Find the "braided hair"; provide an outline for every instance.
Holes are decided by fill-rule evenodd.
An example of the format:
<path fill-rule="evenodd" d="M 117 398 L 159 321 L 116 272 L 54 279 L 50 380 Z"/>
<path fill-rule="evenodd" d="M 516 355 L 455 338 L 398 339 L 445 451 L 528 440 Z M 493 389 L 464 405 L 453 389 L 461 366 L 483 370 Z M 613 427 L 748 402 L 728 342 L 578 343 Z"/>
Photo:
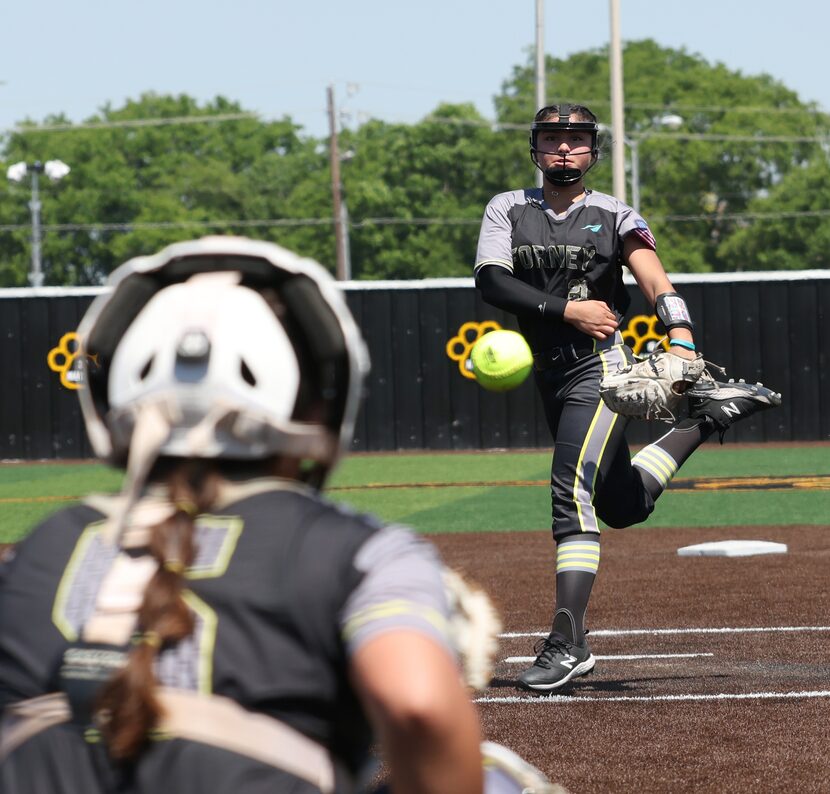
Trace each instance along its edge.
<path fill-rule="evenodd" d="M 137 616 L 137 625 L 126 665 L 105 685 L 96 703 L 103 736 L 112 757 L 117 760 L 129 760 L 140 752 L 161 715 L 161 707 L 155 695 L 156 680 L 153 668 L 155 660 L 162 649 L 173 646 L 193 633 L 195 625 L 193 616 L 184 599 L 184 575 L 195 556 L 195 517 L 209 508 L 217 498 L 217 472 L 207 461 L 189 461 L 178 465 L 166 477 L 171 502 L 176 508 L 175 512 L 152 529 L 147 551 L 158 562 L 158 569 L 148 583 Z"/>

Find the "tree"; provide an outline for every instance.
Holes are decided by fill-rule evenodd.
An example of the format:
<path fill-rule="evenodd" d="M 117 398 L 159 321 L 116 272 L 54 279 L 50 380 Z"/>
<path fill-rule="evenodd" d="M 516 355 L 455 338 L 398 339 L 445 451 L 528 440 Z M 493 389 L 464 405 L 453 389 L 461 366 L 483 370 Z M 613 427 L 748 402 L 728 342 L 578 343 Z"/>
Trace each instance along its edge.
<path fill-rule="evenodd" d="M 512 154 L 498 135 L 471 105 L 442 105 L 416 125 L 389 125 L 375 120 L 344 137 L 344 143 L 355 155 L 344 167 L 343 181 L 350 214 L 358 224 L 351 234 L 353 269 L 357 278 L 399 278 L 470 275 L 484 203 L 507 182 Z"/>
<path fill-rule="evenodd" d="M 319 260 L 334 272 L 335 248 L 328 141 L 305 136 L 289 117 L 268 123 L 245 113 L 236 102 L 220 97 L 202 105 L 188 96 L 161 96 L 149 93 L 118 108 L 107 106 L 84 124 L 74 126 L 58 115 L 42 126 L 29 121 L 1 144 L 6 162 L 61 159 L 73 167 L 69 177 L 42 190 L 46 284 L 96 284 L 126 258 L 151 252 L 170 242 L 211 233 L 243 234 L 273 241 Z M 626 43 L 624 51 L 626 138 L 639 141 L 641 210 L 652 226 L 667 270 L 693 272 L 827 266 L 824 241 L 830 237 L 830 179 L 822 136 L 826 136 L 827 118 L 768 75 L 746 76 L 692 54 L 644 41 Z M 471 104 L 442 104 L 418 123 L 405 125 L 373 120 L 341 133 L 343 191 L 350 218 L 352 275 L 360 280 L 470 275 L 483 209 L 497 192 L 534 185 L 535 172 L 528 155 L 529 124 L 536 110 L 534 61 L 529 62 L 515 67 L 495 98 L 497 123 L 484 119 Z M 608 52 L 603 48 L 546 61 L 550 98 L 586 103 L 606 122 L 610 121 Z M 26 285 L 30 254 L 29 185 L 22 183 L 0 192 L 0 286 Z M 610 193 L 609 142 L 606 135 L 602 160 L 587 177 L 591 187 Z M 672 132 L 659 126 L 660 117 L 670 111 L 683 117 L 681 128 Z"/>
<path fill-rule="evenodd" d="M 826 131 L 826 118 L 813 107 L 800 102 L 796 94 L 766 75 L 747 77 L 720 64 L 711 65 L 699 56 L 659 46 L 652 40 L 627 43 L 624 50 L 624 69 L 627 137 L 640 139 L 641 212 L 651 221 L 668 268 L 675 271 L 730 270 L 734 263 L 723 258 L 724 242 L 739 229 L 735 218 L 783 179 L 820 152 L 817 142 L 792 140 L 760 141 L 761 136 L 784 138 L 816 138 Z M 574 54 L 566 60 L 547 58 L 547 81 L 551 97 L 588 104 L 603 120 L 610 122 L 609 71 L 607 48 Z M 499 120 L 515 122 L 533 116 L 533 66 L 516 67 L 496 101 Z M 674 134 L 657 127 L 659 117 L 672 110 L 684 118 L 682 128 Z M 597 169 L 590 179 L 598 190 L 610 191 L 610 169 Z M 744 140 L 718 140 L 718 136 L 743 136 Z M 747 270 L 761 263 L 747 260 Z"/>
<path fill-rule="evenodd" d="M 733 232 L 719 247 L 718 254 L 721 260 L 732 263 L 731 270 L 780 270 L 827 269 L 830 265 L 830 168 L 826 155 L 822 154 L 801 166 L 791 169 L 783 179 L 769 191 L 768 195 L 756 199 L 748 205 L 749 216 L 737 224 Z"/>
<path fill-rule="evenodd" d="M 43 220 L 47 232 L 42 243 L 46 284 L 98 284 L 117 265 L 133 256 L 147 253 L 174 241 L 210 233 L 243 233 L 251 222 L 274 219 L 273 208 L 280 200 L 278 180 L 274 188 L 261 184 L 260 171 L 271 161 L 308 157 L 315 144 L 300 139 L 297 127 L 289 120 L 266 123 L 250 118 L 195 123 L 200 117 L 243 116 L 240 106 L 219 97 L 201 108 L 193 98 L 147 94 L 117 110 L 109 107 L 76 129 L 48 130 L 52 126 L 68 124 L 63 117 L 48 118 L 44 129 L 31 125 L 10 136 L 5 148 L 7 162 L 60 159 L 72 166 L 71 176 L 43 191 Z M 28 266 L 28 185 L 22 184 L 0 198 L 0 219 L 22 227 L 0 237 L 0 277 L 4 286 L 25 285 Z M 128 126 L 137 119 L 158 121 L 155 125 Z M 272 227 L 264 226 L 262 237 L 272 235 Z"/>

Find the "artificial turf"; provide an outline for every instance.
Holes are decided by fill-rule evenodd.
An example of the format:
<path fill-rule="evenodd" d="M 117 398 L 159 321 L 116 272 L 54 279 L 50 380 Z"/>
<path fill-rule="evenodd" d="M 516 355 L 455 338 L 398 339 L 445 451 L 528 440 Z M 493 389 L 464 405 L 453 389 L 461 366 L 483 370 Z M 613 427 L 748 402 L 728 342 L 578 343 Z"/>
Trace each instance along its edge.
<path fill-rule="evenodd" d="M 423 533 L 487 531 L 520 531 L 545 529 L 550 526 L 549 477 L 550 456 L 548 451 L 510 452 L 490 450 L 464 453 L 358 454 L 345 459 L 334 473 L 328 487 L 328 496 L 357 510 L 374 513 L 386 521 L 404 523 Z M 746 490 L 669 491 L 660 499 L 646 526 L 700 526 L 830 524 L 830 489 L 791 487 Z M 55 510 L 92 491 L 115 491 L 120 487 L 121 473 L 97 463 L 17 463 L 0 466 L 0 542 L 12 542 L 23 536 L 33 524 Z M 753 477 L 818 476 L 830 475 L 830 451 L 826 445 L 784 446 L 707 446 L 698 451 L 681 470 L 676 479 Z"/>

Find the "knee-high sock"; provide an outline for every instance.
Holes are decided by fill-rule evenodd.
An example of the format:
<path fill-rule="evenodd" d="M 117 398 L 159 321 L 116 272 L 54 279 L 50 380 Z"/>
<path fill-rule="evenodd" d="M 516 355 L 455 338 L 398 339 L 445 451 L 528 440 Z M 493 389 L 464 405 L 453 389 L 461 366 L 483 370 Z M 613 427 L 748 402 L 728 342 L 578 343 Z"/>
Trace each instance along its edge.
<path fill-rule="evenodd" d="M 600 545 L 598 536 L 594 534 L 570 535 L 557 543 L 556 604 L 552 631 L 563 635 L 571 642 L 580 645 L 584 642 L 584 621 L 590 595 L 599 565 L 600 555 Z"/>
<path fill-rule="evenodd" d="M 663 492 L 680 467 L 688 458 L 714 431 L 714 424 L 698 417 L 681 421 L 664 436 L 641 450 L 632 459 L 632 465 L 639 471 L 643 484 L 654 500 Z"/>

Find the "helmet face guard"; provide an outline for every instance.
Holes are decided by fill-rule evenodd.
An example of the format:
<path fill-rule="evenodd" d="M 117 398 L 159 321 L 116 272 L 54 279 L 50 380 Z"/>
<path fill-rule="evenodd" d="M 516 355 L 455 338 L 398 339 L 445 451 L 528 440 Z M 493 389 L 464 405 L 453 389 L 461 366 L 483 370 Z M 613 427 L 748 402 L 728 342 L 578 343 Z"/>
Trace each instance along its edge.
<path fill-rule="evenodd" d="M 569 185 L 579 182 L 596 161 L 598 154 L 598 136 L 599 128 L 597 123 L 593 121 L 571 121 L 572 108 L 571 104 L 561 104 L 559 108 L 558 120 L 534 121 L 531 126 L 530 141 L 530 156 L 537 168 L 543 171 L 546 178 L 555 185 Z M 590 149 L 593 160 L 590 166 L 584 171 L 577 168 L 559 168 L 552 166 L 542 169 L 537 158 L 540 151 L 538 147 L 538 133 L 553 132 L 568 131 L 578 131 L 590 133 L 591 139 Z"/>
<path fill-rule="evenodd" d="M 282 455 L 308 460 L 327 472 L 351 440 L 368 361 L 365 347 L 337 283 L 319 264 L 270 243 L 234 237 L 211 237 L 170 246 L 154 256 L 134 258 L 116 270 L 108 281 L 113 290 L 94 301 L 78 328 L 85 353 L 96 363 L 84 369 L 86 387 L 79 390 L 82 411 L 95 454 L 122 467 L 138 453 L 145 458 L 139 468 L 146 470 L 158 456 L 207 458 L 260 459 Z M 152 425 L 157 442 L 140 452 Z"/>

